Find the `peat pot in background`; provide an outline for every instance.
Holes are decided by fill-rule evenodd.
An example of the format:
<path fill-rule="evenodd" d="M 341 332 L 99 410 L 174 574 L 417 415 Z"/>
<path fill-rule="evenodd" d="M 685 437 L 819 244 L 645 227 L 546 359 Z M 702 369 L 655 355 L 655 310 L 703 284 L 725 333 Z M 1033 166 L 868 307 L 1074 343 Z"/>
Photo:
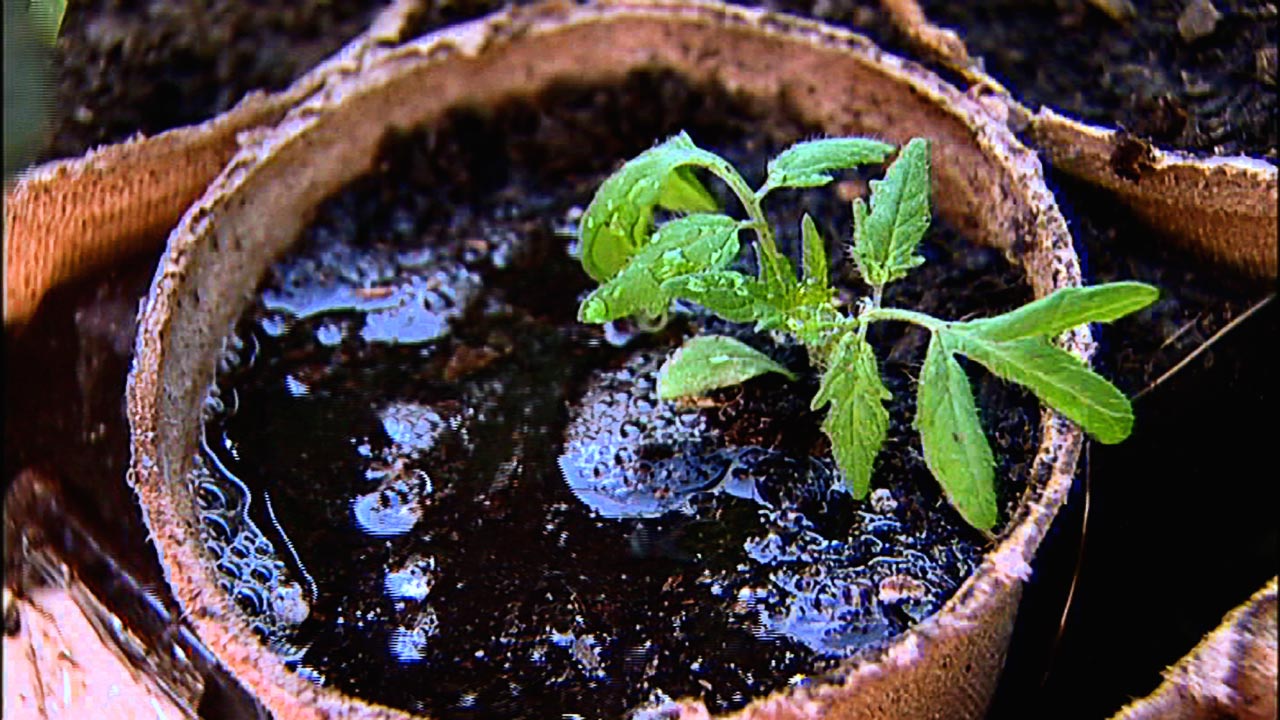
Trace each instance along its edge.
<path fill-rule="evenodd" d="M 1092 125 L 1052 107 L 1027 108 L 1013 96 L 1024 88 L 1006 89 L 971 56 L 965 42 L 953 31 L 931 23 L 914 0 L 884 0 L 883 5 L 893 22 L 921 54 L 963 77 L 983 104 L 1024 137 L 1054 168 L 1102 189 L 1164 237 L 1224 272 L 1231 272 L 1242 281 L 1261 285 L 1274 282 L 1277 272 L 1276 236 L 1280 229 L 1280 185 L 1277 167 L 1263 158 L 1244 155 L 1207 155 L 1157 146 L 1120 128 Z M 1187 3 L 1187 10 L 1204 7 L 1198 3 Z"/>
<path fill-rule="evenodd" d="M 1005 126 L 970 97 L 914 64 L 882 51 L 853 33 L 773 14 L 707 3 L 675 2 L 609 2 L 584 6 L 538 5 L 447 28 L 401 45 L 375 47 L 287 114 L 277 127 L 255 134 L 172 232 L 143 311 L 128 392 L 133 458 L 131 478 L 175 596 L 200 637 L 237 678 L 280 719 L 334 717 L 403 718 L 403 713 L 317 686 L 287 669 L 283 659 L 261 643 L 218 585 L 213 565 L 204 554 L 189 477 L 201 430 L 201 413 L 226 338 L 270 264 L 289 249 L 318 203 L 367 170 L 388 132 L 429 123 L 456 106 L 484 107 L 567 80 L 600 84 L 620 81 L 633 69 L 662 69 L 766 103 L 784 99 L 802 119 L 831 135 L 874 133 L 898 144 L 918 135 L 933 140 L 934 196 L 939 215 L 969 238 L 1003 250 L 1024 269 L 1035 297 L 1081 281 L 1077 256 L 1035 154 L 1023 147 Z M 1001 669 L 1028 566 L 1071 484 L 1083 438 L 1078 428 L 1046 410 L 1026 493 L 996 545 L 943 608 L 878 651 L 857 655 L 820 682 L 756 699 L 733 718 L 977 718 L 983 715 Z M 1067 334 L 1063 346 L 1088 361 L 1094 347 L 1086 328 Z M 706 717 L 706 710 L 694 699 L 672 708 L 682 717 Z"/>

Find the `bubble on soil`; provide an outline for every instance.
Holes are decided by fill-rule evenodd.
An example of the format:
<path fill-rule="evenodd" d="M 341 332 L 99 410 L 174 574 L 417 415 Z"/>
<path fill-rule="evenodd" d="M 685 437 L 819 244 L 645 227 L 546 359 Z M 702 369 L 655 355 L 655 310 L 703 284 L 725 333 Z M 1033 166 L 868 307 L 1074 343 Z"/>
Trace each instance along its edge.
<path fill-rule="evenodd" d="M 389 647 L 391 655 L 400 663 L 417 663 L 424 659 L 429 641 L 438 631 L 439 623 L 435 612 L 428 606 L 415 611 L 407 621 L 392 630 Z"/>
<path fill-rule="evenodd" d="M 226 470 L 211 472 L 208 465 L 219 467 L 220 463 L 210 452 L 197 457 L 191 474 L 205 547 L 221 577 L 219 584 L 251 624 L 259 627 L 265 639 L 283 638 L 290 629 L 306 620 L 310 611 L 307 595 L 275 548 L 247 515 L 248 490 Z"/>
<path fill-rule="evenodd" d="M 388 571 L 384 585 L 388 597 L 399 600 L 422 601 L 427 597 L 435 581 L 436 565 L 434 558 L 415 556 L 404 561 L 398 568 Z"/>
<path fill-rule="evenodd" d="M 579 402 L 580 409 L 567 429 L 565 451 L 557 461 L 574 496 L 604 518 L 656 517 L 669 512 L 693 513 L 692 495 L 716 488 L 730 466 L 732 453 L 715 448 L 717 439 L 697 412 L 680 409 L 675 403 L 657 399 L 657 373 L 664 358 L 656 353 L 643 353 L 622 369 L 601 375 Z"/>

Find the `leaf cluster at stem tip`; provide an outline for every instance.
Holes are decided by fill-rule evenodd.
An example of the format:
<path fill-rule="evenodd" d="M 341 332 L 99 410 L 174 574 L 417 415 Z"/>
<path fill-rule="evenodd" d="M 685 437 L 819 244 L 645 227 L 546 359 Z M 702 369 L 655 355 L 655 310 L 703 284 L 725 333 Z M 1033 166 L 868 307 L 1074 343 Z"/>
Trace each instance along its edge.
<path fill-rule="evenodd" d="M 1157 289 L 1135 281 L 1065 288 L 1003 315 L 960 322 L 943 320 L 906 308 L 882 307 L 883 290 L 925 261 L 916 251 L 931 221 L 929 142 L 916 137 L 900 148 L 869 138 L 829 138 L 796 143 L 769 161 L 764 183 L 754 190 L 729 162 L 680 133 L 627 162 L 601 185 L 580 221 L 581 263 L 598 285 L 580 304 L 579 320 L 600 324 L 629 316 L 663 318 L 674 299 L 691 300 L 724 320 L 787 333 L 802 344 L 822 378 L 811 407 L 828 409 L 822 427 L 848 490 L 859 500 L 869 493 L 876 459 L 889 432 L 888 392 L 865 330 L 874 321 L 910 322 L 929 331 L 930 339 L 918 383 L 916 423 L 926 464 L 961 517 L 977 529 L 989 533 L 998 521 L 992 450 L 983 431 L 968 377 L 956 356 L 965 356 L 1004 380 L 1020 384 L 1102 443 L 1118 443 L 1130 434 L 1134 417 L 1128 399 L 1116 388 L 1052 340 L 1080 324 L 1112 321 L 1154 302 Z M 801 219 L 801 271 L 778 247 L 761 203 L 773 189 L 818 187 L 834 181 L 836 172 L 892 159 L 882 178 L 870 182 L 870 198 L 852 201 L 853 232 L 850 255 L 869 291 L 851 315 L 840 307 L 831 283 L 825 240 L 808 214 Z M 731 336 L 693 336 L 667 360 L 659 374 L 659 395 L 665 399 L 696 395 L 772 372 L 796 379 L 794 372 Z M 701 180 L 707 177 L 723 182 L 737 199 L 745 220 L 726 215 Z M 744 231 L 749 233 L 756 267 L 746 271 L 740 259 Z M 654 221 L 658 209 L 676 217 L 660 225 Z"/>

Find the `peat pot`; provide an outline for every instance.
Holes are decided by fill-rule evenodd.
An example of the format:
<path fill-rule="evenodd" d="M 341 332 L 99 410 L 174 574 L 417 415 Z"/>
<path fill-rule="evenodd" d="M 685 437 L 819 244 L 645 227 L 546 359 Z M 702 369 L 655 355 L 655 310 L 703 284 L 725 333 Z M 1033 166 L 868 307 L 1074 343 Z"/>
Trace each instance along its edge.
<path fill-rule="evenodd" d="M 943 237 L 974 244 L 1014 270 L 1024 300 L 1080 283 L 1079 261 L 1036 156 L 976 100 L 912 63 L 881 51 L 859 35 L 790 17 L 706 2 L 611 2 L 584 5 L 544 4 L 500 13 L 400 44 L 373 47 L 268 129 L 255 132 L 173 231 L 143 310 L 127 397 L 133 456 L 130 476 L 174 594 L 200 638 L 228 669 L 280 719 L 336 717 L 395 718 L 433 714 L 430 703 L 392 702 L 367 689 L 380 679 L 344 684 L 334 678 L 365 658 L 318 668 L 303 645 L 280 641 L 270 623 L 348 622 L 350 639 L 368 631 L 358 617 L 324 603 L 335 584 L 323 574 L 409 537 L 448 537 L 451 531 L 386 500 L 338 506 L 339 522 L 354 513 L 377 542 L 317 559 L 314 541 L 295 531 L 323 490 L 312 475 L 283 466 L 267 495 L 237 496 L 233 484 L 211 489 L 208 480 L 220 459 L 251 452 L 252 438 L 211 451 L 209 424 L 235 407 L 252 421 L 291 423 L 293 413 L 247 412 L 249 393 L 211 395 L 211 387 L 263 349 L 234 340 L 263 283 L 280 281 L 274 306 L 307 318 L 275 263 L 319 234 L 311 229 L 372 175 L 394 171 L 397 142 L 416 131 L 428 163 L 451 147 L 440 127 L 468 140 L 462 164 L 438 157 L 457 187 L 422 180 L 423 214 L 469 233 L 481 212 L 448 205 L 448 195 L 487 181 L 485 157 L 537 165 L 539 185 L 580 193 L 584 205 L 598 180 L 561 157 L 588 158 L 604 173 L 651 142 L 623 149 L 610 139 L 644 131 L 646 111 L 597 100 L 621 88 L 684 86 L 680 110 L 666 94 L 654 99 L 652 112 L 690 127 L 694 138 L 717 122 L 737 133 L 748 157 L 759 142 L 791 142 L 811 135 L 871 134 L 899 144 L 917 135 L 932 139 L 935 216 Z M 1083 438 L 1078 428 L 1059 416 L 1033 407 L 1019 439 L 1027 457 L 1007 471 L 1026 489 L 1009 497 L 994 542 L 977 541 L 970 569 L 944 601 L 897 632 L 774 687 L 715 704 L 716 681 L 652 699 L 648 717 L 978 718 L 984 713 L 999 676 L 1029 564 L 1070 488 Z M 427 335 L 462 334 L 476 313 L 457 309 L 470 291 L 462 272 L 356 287 L 339 304 L 347 310 L 381 302 L 412 285 L 444 310 Z M 537 354 L 522 353 L 522 326 L 509 330 L 506 351 L 484 345 L 440 362 L 445 380 L 517 360 L 537 367 Z M 313 442 L 299 457 L 319 468 L 350 450 L 328 430 L 359 414 L 345 405 L 326 420 L 294 430 Z M 423 426 L 390 412 L 380 419 L 388 434 L 424 453 L 455 424 L 441 411 Z M 614 692 L 595 666 L 618 658 L 595 653 L 592 636 L 578 631 L 547 651 L 567 653 L 588 670 L 584 693 Z M 538 136 L 557 137 L 555 125 L 518 109 L 554 97 L 584 130 L 569 142 L 539 150 Z M 414 606 L 429 592 L 432 567 L 419 566 L 420 575 L 385 576 L 401 607 Z M 466 235 L 469 262 L 503 267 L 521 248 Z M 482 436 L 478 442 L 544 454 L 563 439 L 521 434 Z M 276 571 L 290 579 L 246 602 L 231 574 Z M 395 635 L 397 658 L 410 663 L 434 629 L 424 622 Z M 341 352 L 373 346 L 397 317 L 364 324 L 364 344 L 331 327 Z M 256 527 L 255 541 L 222 569 L 229 523 Z M 521 159 L 499 153 L 495 117 L 528 137 Z M 506 302 L 533 306 L 566 291 L 550 268 L 542 288 Z M 569 400 L 539 401 L 507 403 L 552 418 L 577 412 Z M 1064 347 L 1088 362 L 1094 343 L 1083 326 L 1061 337 Z M 459 673 L 480 665 L 499 639 L 477 634 L 475 658 L 461 662 Z M 630 536 L 632 545 L 666 553 L 660 529 Z M 290 397 L 305 397 L 319 376 L 303 373 L 289 380 Z M 521 543 L 511 541 L 487 557 L 498 574 Z M 443 486 L 441 467 L 423 466 L 416 487 Z M 511 465 L 502 456 L 488 492 L 502 494 Z M 412 216 L 369 233 L 421 232 Z M 396 357 L 431 366 L 431 354 L 411 348 Z M 405 470 L 388 457 L 370 482 Z M 359 279 L 369 266 L 354 261 L 337 274 Z M 704 116 L 742 107 L 746 121 Z M 374 460 L 385 449 L 366 445 L 350 452 Z M 444 675 L 423 674 L 415 685 L 445 684 Z M 242 492 L 262 480 L 246 474 L 235 483 Z M 420 268 L 440 253 L 430 249 L 414 256 Z M 564 249 L 535 261 L 555 268 Z M 507 717 L 515 711 L 496 705 L 478 710 Z M 269 558 L 246 571 L 244 565 L 255 552 Z M 658 663 L 639 647 L 638 664 Z M 501 405 L 506 384 L 489 393 Z M 352 233 L 366 222 L 357 207 Z M 233 509 L 211 525 L 210 512 Z"/>

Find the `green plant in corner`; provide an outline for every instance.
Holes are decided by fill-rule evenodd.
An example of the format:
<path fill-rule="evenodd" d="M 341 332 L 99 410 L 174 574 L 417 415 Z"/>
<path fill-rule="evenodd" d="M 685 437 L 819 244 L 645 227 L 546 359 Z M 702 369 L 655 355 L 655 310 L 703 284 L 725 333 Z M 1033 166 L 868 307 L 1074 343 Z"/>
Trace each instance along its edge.
<path fill-rule="evenodd" d="M 67 6 L 67 0 L 29 0 L 29 11 L 32 24 L 46 43 L 50 45 L 54 45 L 59 34 Z"/>
<path fill-rule="evenodd" d="M 1062 332 L 1084 323 L 1111 321 L 1149 305 L 1158 295 L 1155 287 L 1133 282 L 1066 288 L 1000 316 L 959 322 L 939 319 L 913 310 L 881 306 L 885 287 L 924 262 L 916 250 L 931 220 L 929 142 L 917 137 L 902 147 L 882 180 L 871 182 L 870 203 L 854 200 L 852 257 L 869 290 L 852 314 L 841 311 L 831 284 L 824 242 L 810 216 L 802 218 L 802 273 L 798 276 L 789 258 L 779 251 L 761 203 L 772 189 L 818 187 L 834 180 L 832 171 L 888 161 L 895 147 L 867 138 L 829 138 L 797 143 L 769 162 L 765 183 L 755 191 L 726 160 L 699 147 L 683 132 L 632 159 L 601 185 L 580 222 L 581 263 L 600 285 L 583 300 L 578 313 L 581 322 L 602 323 L 633 315 L 648 320 L 664 317 L 673 299 L 694 301 L 724 319 L 789 334 L 805 347 L 811 362 L 822 374 L 812 408 L 828 407 L 823 426 L 848 489 L 859 500 L 869 492 L 874 463 L 888 432 L 887 391 L 865 333 L 870 323 L 903 320 L 926 328 L 931 335 L 919 380 L 916 421 L 926 462 L 951 504 L 968 523 L 985 532 L 997 523 L 993 454 L 983 432 L 967 376 L 955 356 L 964 355 L 1001 378 L 1024 386 L 1102 443 L 1118 443 L 1129 435 L 1134 420 L 1130 403 L 1119 390 L 1051 341 Z M 659 375 L 659 394 L 666 399 L 699 394 L 774 371 L 795 379 L 790 370 L 734 338 L 713 335 L 692 337 L 666 361 Z M 723 181 L 742 204 L 746 220 L 726 216 L 694 173 L 697 168 Z M 740 234 L 752 232 L 756 274 L 746 274 L 731 268 L 741 251 Z M 677 218 L 656 226 L 656 209 L 675 212 Z"/>

